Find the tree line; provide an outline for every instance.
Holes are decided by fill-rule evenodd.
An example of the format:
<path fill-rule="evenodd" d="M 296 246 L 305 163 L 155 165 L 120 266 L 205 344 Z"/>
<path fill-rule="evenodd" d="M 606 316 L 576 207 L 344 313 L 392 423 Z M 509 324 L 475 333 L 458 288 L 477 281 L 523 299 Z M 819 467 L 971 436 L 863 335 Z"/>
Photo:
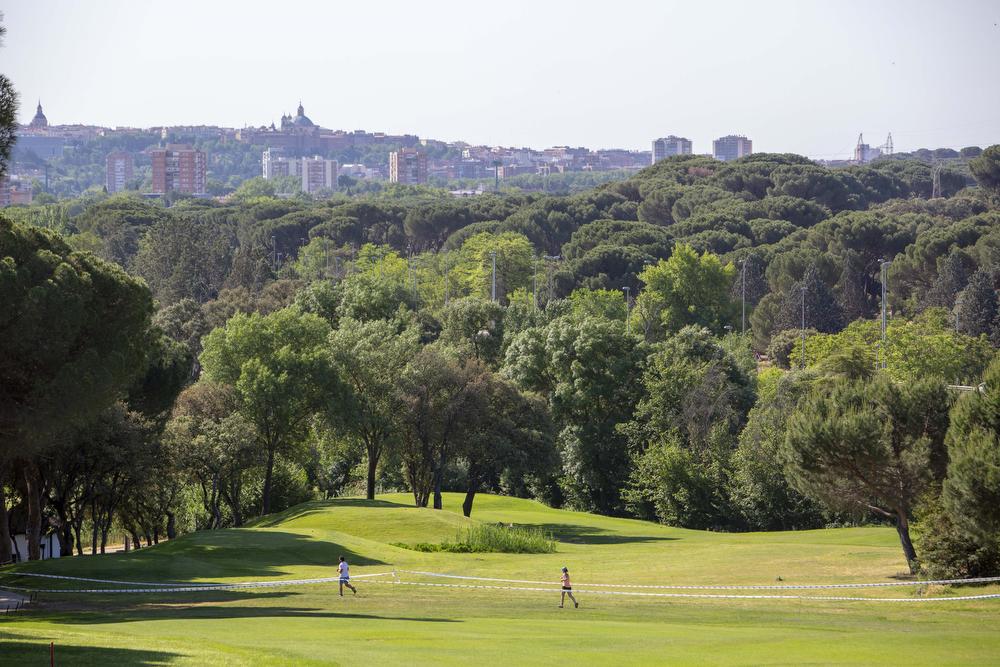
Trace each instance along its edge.
<path fill-rule="evenodd" d="M 629 179 L 570 196 L 502 194 L 457 201 L 427 189 L 339 197 L 323 202 L 281 199 L 249 190 L 224 202 L 180 200 L 168 207 L 126 196 L 96 197 L 14 210 L 0 229 L 0 292 L 4 295 L 2 372 L 5 529 L 25 526 L 33 558 L 46 521 L 67 544 L 99 550 L 113 527 L 149 542 L 187 530 L 236 525 L 318 495 L 407 489 L 418 506 L 440 507 L 442 490 L 464 490 L 468 515 L 478 492 L 508 493 L 584 510 L 647 518 L 687 527 L 735 530 L 808 528 L 868 520 L 895 524 L 907 561 L 959 572 L 997 568 L 997 532 L 988 511 L 988 461 L 996 449 L 991 379 L 996 371 L 1000 147 L 991 147 L 969 163 L 978 188 L 960 174 L 941 173 L 942 198 L 930 199 L 930 166 L 913 160 L 830 170 L 793 155 L 760 154 L 729 164 L 692 156 L 667 159 Z M 884 274 L 888 276 L 888 346 L 883 346 L 878 323 Z M 913 520 L 928 522 L 919 546 L 908 535 Z M 981 386 L 959 399 L 945 384 Z"/>

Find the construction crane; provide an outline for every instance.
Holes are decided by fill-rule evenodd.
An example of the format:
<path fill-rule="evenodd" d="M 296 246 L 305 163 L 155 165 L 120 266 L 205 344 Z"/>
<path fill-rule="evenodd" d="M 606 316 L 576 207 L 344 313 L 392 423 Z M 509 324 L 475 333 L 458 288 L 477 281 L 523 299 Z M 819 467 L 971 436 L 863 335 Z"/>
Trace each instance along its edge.
<path fill-rule="evenodd" d="M 931 199 L 942 197 L 941 180 L 942 163 L 935 161 L 932 167 L 932 188 Z"/>
<path fill-rule="evenodd" d="M 891 132 L 888 135 L 885 143 L 879 146 L 872 147 L 864 143 L 863 138 L 863 132 L 859 134 L 854 156 L 854 160 L 859 164 L 863 164 L 869 162 L 878 157 L 892 155 L 894 150 Z"/>

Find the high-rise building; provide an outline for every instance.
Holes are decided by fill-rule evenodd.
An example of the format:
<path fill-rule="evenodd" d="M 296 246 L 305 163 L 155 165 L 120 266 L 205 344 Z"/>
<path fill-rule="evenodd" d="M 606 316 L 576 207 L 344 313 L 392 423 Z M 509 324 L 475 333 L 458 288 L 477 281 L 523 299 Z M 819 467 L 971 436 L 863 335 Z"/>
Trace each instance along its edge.
<path fill-rule="evenodd" d="M 262 172 L 264 179 L 269 180 L 280 177 L 296 177 L 301 179 L 301 191 L 308 193 L 314 193 L 322 189 L 334 190 L 337 186 L 337 179 L 339 172 L 338 162 L 317 156 L 310 158 L 291 158 L 283 156 L 280 150 L 266 149 L 262 155 Z"/>
<path fill-rule="evenodd" d="M 268 148 L 262 153 L 262 175 L 265 180 L 270 180 L 278 177 L 293 176 L 298 176 L 297 165 L 297 160 L 292 160 L 283 156 L 282 151 Z"/>
<path fill-rule="evenodd" d="M 389 176 L 389 182 L 413 185 L 426 183 L 428 171 L 426 153 L 410 148 L 404 148 L 390 153 Z"/>
<path fill-rule="evenodd" d="M 652 142 L 652 164 L 671 156 L 692 154 L 692 142 L 686 138 L 671 135 L 667 137 L 657 139 Z"/>
<path fill-rule="evenodd" d="M 301 158 L 301 174 L 302 192 L 313 193 L 323 189 L 332 190 L 336 189 L 338 173 L 338 161 L 314 157 L 314 158 Z"/>
<path fill-rule="evenodd" d="M 752 141 L 745 136 L 739 135 L 728 135 L 713 141 L 713 157 L 718 160 L 725 161 L 735 160 L 752 154 Z"/>
<path fill-rule="evenodd" d="M 131 154 L 123 151 L 116 151 L 108 154 L 106 160 L 106 188 L 108 193 L 115 193 L 125 190 L 129 181 L 133 180 L 134 168 L 134 162 Z"/>
<path fill-rule="evenodd" d="M 204 194 L 206 190 L 206 155 L 203 151 L 193 148 L 189 145 L 169 144 L 164 148 L 158 148 L 150 151 L 152 163 L 152 192 L 159 194 L 174 192 L 189 194 Z"/>

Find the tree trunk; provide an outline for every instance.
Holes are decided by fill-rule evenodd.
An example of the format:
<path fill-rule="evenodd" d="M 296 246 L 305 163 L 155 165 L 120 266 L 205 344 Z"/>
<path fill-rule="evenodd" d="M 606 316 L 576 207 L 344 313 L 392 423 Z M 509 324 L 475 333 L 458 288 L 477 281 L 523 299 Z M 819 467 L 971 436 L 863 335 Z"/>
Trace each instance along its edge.
<path fill-rule="evenodd" d="M 0 478 L 0 564 L 6 564 L 12 560 L 12 544 L 9 527 L 9 522 L 4 485 L 3 480 Z"/>
<path fill-rule="evenodd" d="M 136 531 L 130 528 L 129 532 L 135 549 L 138 550 L 141 548 L 141 541 Z"/>
<path fill-rule="evenodd" d="M 60 497 L 58 502 L 54 502 L 51 498 L 48 501 L 50 505 L 54 507 L 59 521 L 58 533 L 60 538 L 61 545 L 60 546 L 61 555 L 71 554 L 73 550 L 73 535 L 72 530 L 71 507 L 68 498 L 68 491 L 64 496 Z"/>
<path fill-rule="evenodd" d="M 445 463 L 443 456 L 434 472 L 434 480 L 433 493 L 434 497 L 433 504 L 433 508 L 437 510 L 443 509 L 442 490 L 443 472 L 445 465 Z"/>
<path fill-rule="evenodd" d="M 474 498 L 476 494 L 476 486 L 470 485 L 467 491 L 462 507 L 464 516 L 469 517 L 471 516 Z"/>
<path fill-rule="evenodd" d="M 233 522 L 235 527 L 242 527 L 244 523 L 244 520 L 242 515 L 241 506 L 238 500 L 234 500 L 231 504 L 231 510 L 233 517 Z"/>
<path fill-rule="evenodd" d="M 273 471 L 275 456 L 275 452 L 276 446 L 269 446 L 262 501 L 262 514 L 267 516 L 271 511 L 271 492 Z"/>
<path fill-rule="evenodd" d="M 233 525 L 236 527 L 242 527 L 244 520 L 241 501 L 242 491 L 242 481 L 239 473 L 233 479 L 227 482 L 227 485 L 223 487 L 223 498 L 230 509 L 233 519 Z"/>
<path fill-rule="evenodd" d="M 82 530 L 82 517 L 79 520 L 75 522 L 73 526 L 77 555 L 82 557 L 83 553 Z"/>
<path fill-rule="evenodd" d="M 176 515 L 172 512 L 166 512 L 167 519 L 166 534 L 168 539 L 172 540 L 176 538 Z"/>
<path fill-rule="evenodd" d="M 60 530 L 60 539 L 62 540 L 61 549 L 61 554 L 72 553 L 73 547 L 73 535 L 71 522 L 65 512 L 66 511 L 60 511 L 60 519 L 61 523 Z"/>
<path fill-rule="evenodd" d="M 370 444 L 367 448 L 367 483 L 366 496 L 368 500 L 375 500 L 375 495 L 376 475 L 377 467 L 380 456 L 379 448 Z"/>
<path fill-rule="evenodd" d="M 42 523 L 41 508 L 39 471 L 35 461 L 27 461 L 24 469 L 26 496 L 28 510 L 26 535 L 27 539 L 28 560 L 37 560 L 41 559 L 41 527 Z"/>
<path fill-rule="evenodd" d="M 897 531 L 909 568 L 911 574 L 916 574 L 918 562 L 916 553 L 910 538 L 908 526 L 908 519 L 905 513 L 897 513 Z"/>
<path fill-rule="evenodd" d="M 97 537 L 99 528 L 96 505 L 96 499 L 91 504 L 92 531 L 91 540 L 91 555 L 97 555 Z"/>

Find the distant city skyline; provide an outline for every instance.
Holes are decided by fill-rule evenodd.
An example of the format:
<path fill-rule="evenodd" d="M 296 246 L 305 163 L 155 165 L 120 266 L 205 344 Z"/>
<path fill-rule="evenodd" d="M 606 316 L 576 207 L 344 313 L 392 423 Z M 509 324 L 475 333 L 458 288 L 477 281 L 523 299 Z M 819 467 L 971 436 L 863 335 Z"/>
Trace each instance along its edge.
<path fill-rule="evenodd" d="M 356 6 L 301 2 L 291 11 L 274 12 L 270 4 L 175 2 L 167 13 L 152 5 L 111 0 L 94 5 L 16 0 L 4 7 L 7 34 L 0 62 L 21 95 L 20 122 L 29 123 L 40 99 L 51 124 L 81 123 L 108 126 L 216 125 L 234 128 L 275 124 L 301 100 L 315 123 L 331 129 L 380 131 L 475 144 L 539 148 L 559 145 L 648 150 L 653 139 L 674 135 L 690 138 L 695 154 L 711 154 L 713 140 L 730 134 L 751 137 L 754 152 L 794 152 L 822 159 L 851 159 L 859 132 L 875 147 L 892 131 L 896 151 L 1000 143 L 1000 3 L 978 0 L 953 2 L 797 2 L 619 3 L 611 10 L 596 3 L 511 3 L 473 9 L 459 2 L 374 2 Z"/>

